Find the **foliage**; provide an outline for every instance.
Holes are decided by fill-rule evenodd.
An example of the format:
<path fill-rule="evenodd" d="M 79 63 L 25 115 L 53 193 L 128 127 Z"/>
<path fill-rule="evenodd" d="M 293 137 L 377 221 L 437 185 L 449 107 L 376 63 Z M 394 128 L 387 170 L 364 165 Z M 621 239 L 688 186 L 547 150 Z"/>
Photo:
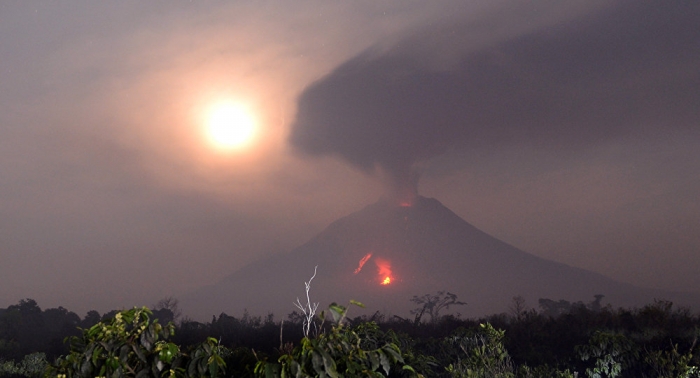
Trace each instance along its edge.
<path fill-rule="evenodd" d="M 700 332 L 697 325 L 697 317 L 694 322 L 686 309 L 673 310 L 672 303 L 665 301 L 657 301 L 633 313 L 622 309 L 618 314 L 622 322 L 615 331 L 595 330 L 586 345 L 577 346 L 576 351 L 582 360 L 593 362 L 584 369 L 588 377 L 690 377 L 700 376 L 697 366 L 699 361 L 692 355 Z"/>
<path fill-rule="evenodd" d="M 0 361 L 0 376 L 9 376 L 11 375 L 32 378 L 37 378 L 41 377 L 48 364 L 45 353 L 33 353 L 25 356 L 19 364 L 11 360 L 9 361 Z"/>
<path fill-rule="evenodd" d="M 462 357 L 458 357 L 456 362 L 447 366 L 446 370 L 449 372 L 451 377 L 458 378 L 465 378 L 488 377 L 511 378 L 515 377 L 513 364 L 503 343 L 505 331 L 495 329 L 490 323 L 480 324 L 480 329 L 475 333 L 464 335 L 456 335 L 446 339 L 446 343 L 458 346 L 463 353 Z"/>
<path fill-rule="evenodd" d="M 163 326 L 156 321 L 150 322 L 151 311 L 144 307 L 118 312 L 112 320 L 99 323 L 84 331 L 82 337 L 70 337 L 71 351 L 69 355 L 58 360 L 56 365 L 47 369 L 46 376 L 71 377 L 142 377 L 153 376 L 182 377 L 218 377 L 225 367 L 217 341 L 211 338 L 197 347 L 188 355 L 184 354 L 177 345 L 166 340 L 174 333 L 174 325 L 170 323 Z"/>
<path fill-rule="evenodd" d="M 260 361 L 254 370 L 258 377 L 384 377 L 393 372 L 401 372 L 408 376 L 415 377 L 419 376 L 411 366 L 405 364 L 400 348 L 394 342 L 380 342 L 381 334 L 376 324 L 369 323 L 354 327 L 344 326 L 347 310 L 344 306 L 330 305 L 329 312 L 335 323 L 329 331 L 320 334 L 313 338 L 304 337 L 299 345 L 289 354 L 282 355 L 276 363 Z"/>
<path fill-rule="evenodd" d="M 631 366 L 638 360 L 640 351 L 636 345 L 623 335 L 618 333 L 611 333 L 600 331 L 596 331 L 589 341 L 588 345 L 580 346 L 576 348 L 582 360 L 594 359 L 594 366 L 590 368 L 586 369 L 586 376 L 593 378 L 599 378 L 608 377 L 612 378 L 620 376 L 623 370 Z"/>
<path fill-rule="evenodd" d="M 692 352 L 695 346 L 694 342 L 687 353 L 681 354 L 678 350 L 678 344 L 672 344 L 671 350 L 665 351 L 659 350 L 648 352 L 644 361 L 650 366 L 650 370 L 654 372 L 656 377 L 663 378 L 700 378 L 700 368 L 690 365 L 692 358 Z"/>
<path fill-rule="evenodd" d="M 438 312 L 434 321 L 419 321 L 375 313 L 350 319 L 344 307 L 335 305 L 312 319 L 319 329 L 304 338 L 304 315 L 297 311 L 283 321 L 275 321 L 273 316 L 251 316 L 247 311 L 239 318 L 223 313 L 206 323 L 182 319 L 177 326 L 163 322 L 174 318 L 175 300 L 164 301 L 157 312 L 144 309 L 109 312 L 103 315 L 91 310 L 83 319 L 61 307 L 42 310 L 34 300 L 27 299 L 0 311 L 0 375 L 10 378 L 35 377 L 45 360 L 55 361 L 56 356 L 63 355 L 49 370 L 48 376 L 64 375 L 79 378 L 81 368 L 92 369 L 88 376 L 98 375 L 103 367 L 108 376 L 107 360 L 120 366 L 124 376 L 134 376 L 139 372 L 152 377 L 155 364 L 157 376 L 212 376 L 211 368 L 219 370 L 212 375 L 233 377 L 275 376 L 290 375 L 294 365 L 299 376 L 332 376 L 332 366 L 338 375 L 385 376 L 395 377 L 424 375 L 428 377 L 493 376 L 526 378 L 617 377 L 623 378 L 670 377 L 700 378 L 700 357 L 695 350 L 700 331 L 700 316 L 666 301 L 658 301 L 638 309 L 615 309 L 600 304 L 602 295 L 590 303 L 542 300 L 541 311 L 525 307 L 524 298 L 515 300 L 510 312 L 479 319 L 465 319 Z M 160 360 L 163 349 L 173 354 L 171 362 Z M 439 294 L 419 297 L 436 303 Z M 424 317 L 429 320 L 429 307 L 422 307 Z M 384 369 L 382 354 L 389 364 L 389 374 Z M 142 343 L 142 334 L 150 342 L 149 346 Z"/>
<path fill-rule="evenodd" d="M 542 365 L 532 368 L 526 365 L 521 365 L 517 372 L 517 377 L 522 378 L 576 378 L 578 374 L 571 372 L 568 368 L 562 371 L 556 368 L 551 367 L 547 365 Z"/>
<path fill-rule="evenodd" d="M 66 336 L 78 334 L 77 328 L 80 318 L 75 314 L 62 307 L 49 309 L 43 311 L 33 299 L 22 299 L 18 304 L 12 305 L 0 312 L 0 357 L 8 359 L 19 360 L 28 353 L 43 352 L 50 358 L 54 358 L 59 355 L 68 352 L 61 340 Z"/>

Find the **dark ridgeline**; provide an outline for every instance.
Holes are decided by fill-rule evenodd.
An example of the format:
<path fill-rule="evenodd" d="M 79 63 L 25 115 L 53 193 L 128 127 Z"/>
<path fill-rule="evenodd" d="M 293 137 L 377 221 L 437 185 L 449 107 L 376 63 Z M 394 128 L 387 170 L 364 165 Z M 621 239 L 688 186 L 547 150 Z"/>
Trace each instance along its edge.
<path fill-rule="evenodd" d="M 414 296 L 446 290 L 458 295 L 459 300 L 467 302 L 468 306 L 460 306 L 458 311 L 465 316 L 477 316 L 506 312 L 514 296 L 523 296 L 532 307 L 542 298 L 589 302 L 598 294 L 605 295 L 605 302 L 617 307 L 641 306 L 657 299 L 672 300 L 687 305 L 693 296 L 638 288 L 593 272 L 540 258 L 513 247 L 479 230 L 462 219 L 435 199 L 418 196 L 410 206 L 383 199 L 336 221 L 307 243 L 286 254 L 280 254 L 249 265 L 216 284 L 198 290 L 185 296 L 182 301 L 184 312 L 203 321 L 221 313 L 240 314 L 246 309 L 253 314 L 263 315 L 272 312 L 279 318 L 295 310 L 293 303 L 298 296 L 304 302 L 304 282 L 309 280 L 316 265 L 319 271 L 311 284 L 311 300 L 320 303 L 319 310 L 324 309 L 332 302 L 346 304 L 352 299 L 365 303 L 368 311 L 407 316 L 416 305 L 409 300 Z M 371 254 L 357 274 L 360 261 Z M 392 282 L 383 285 L 387 275 Z"/>

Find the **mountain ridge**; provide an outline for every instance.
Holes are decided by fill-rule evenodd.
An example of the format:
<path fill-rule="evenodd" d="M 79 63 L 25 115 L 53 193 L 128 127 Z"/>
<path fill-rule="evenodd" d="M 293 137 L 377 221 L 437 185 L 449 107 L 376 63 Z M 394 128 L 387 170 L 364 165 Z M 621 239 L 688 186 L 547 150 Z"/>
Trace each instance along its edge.
<path fill-rule="evenodd" d="M 628 307 L 646 304 L 656 299 L 674 297 L 674 293 L 642 288 L 616 281 L 601 274 L 538 257 L 495 238 L 473 226 L 435 199 L 417 196 L 409 206 L 403 206 L 385 197 L 333 222 L 307 242 L 287 253 L 273 256 L 251 264 L 233 273 L 214 285 L 195 291 L 183 299 L 184 308 L 196 308 L 199 316 L 208 309 L 216 308 L 227 313 L 239 313 L 246 309 L 252 313 L 261 314 L 272 312 L 279 316 L 292 312 L 294 299 L 304 296 L 304 286 L 318 265 L 317 274 L 311 285 L 311 299 L 321 303 L 321 309 L 333 302 L 346 303 L 351 299 L 366 303 L 369 312 L 377 311 L 404 316 L 416 305 L 409 301 L 414 296 L 445 290 L 453 293 L 469 304 L 459 310 L 466 316 L 479 316 L 506 311 L 514 296 L 524 296 L 531 307 L 541 298 L 590 302 L 599 294 L 605 295 L 604 301 L 618 307 Z"/>

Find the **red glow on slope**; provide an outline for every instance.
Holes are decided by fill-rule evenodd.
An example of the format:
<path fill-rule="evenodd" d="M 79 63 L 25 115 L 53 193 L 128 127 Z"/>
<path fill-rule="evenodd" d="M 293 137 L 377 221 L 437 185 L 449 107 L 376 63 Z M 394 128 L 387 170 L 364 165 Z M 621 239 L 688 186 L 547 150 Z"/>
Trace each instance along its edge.
<path fill-rule="evenodd" d="M 354 274 L 358 274 L 361 270 L 365 263 L 371 258 L 372 254 L 373 253 L 368 253 L 360 260 L 357 269 L 355 269 Z"/>
<path fill-rule="evenodd" d="M 390 262 L 384 259 L 376 258 L 374 263 L 377 265 L 380 283 L 380 284 L 384 285 L 388 285 L 392 282 L 393 278 Z"/>
<path fill-rule="evenodd" d="M 415 204 L 417 197 L 417 191 L 415 186 L 406 184 L 395 188 L 393 192 L 393 196 L 395 203 L 402 207 L 411 207 Z"/>

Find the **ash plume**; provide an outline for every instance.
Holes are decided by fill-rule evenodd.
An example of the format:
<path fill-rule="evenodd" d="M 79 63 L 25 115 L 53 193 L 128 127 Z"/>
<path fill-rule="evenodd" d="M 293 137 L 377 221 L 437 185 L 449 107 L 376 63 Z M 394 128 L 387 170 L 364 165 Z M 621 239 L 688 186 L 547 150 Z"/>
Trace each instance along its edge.
<path fill-rule="evenodd" d="M 451 150 L 479 148 L 497 149 L 518 146 L 569 153 L 617 138 L 636 137 L 675 130 L 692 131 L 700 119 L 700 27 L 700 2 L 676 3 L 672 6 L 660 1 L 646 3 L 619 1 L 602 12 L 591 12 L 567 22 L 534 29 L 490 43 L 475 41 L 473 25 L 452 25 L 416 32 L 388 49 L 372 48 L 345 62 L 325 77 L 306 88 L 298 100 L 298 112 L 290 134 L 290 143 L 301 152 L 313 155 L 335 155 L 367 172 L 381 171 L 393 193 L 415 193 L 418 180 L 416 164 Z"/>

